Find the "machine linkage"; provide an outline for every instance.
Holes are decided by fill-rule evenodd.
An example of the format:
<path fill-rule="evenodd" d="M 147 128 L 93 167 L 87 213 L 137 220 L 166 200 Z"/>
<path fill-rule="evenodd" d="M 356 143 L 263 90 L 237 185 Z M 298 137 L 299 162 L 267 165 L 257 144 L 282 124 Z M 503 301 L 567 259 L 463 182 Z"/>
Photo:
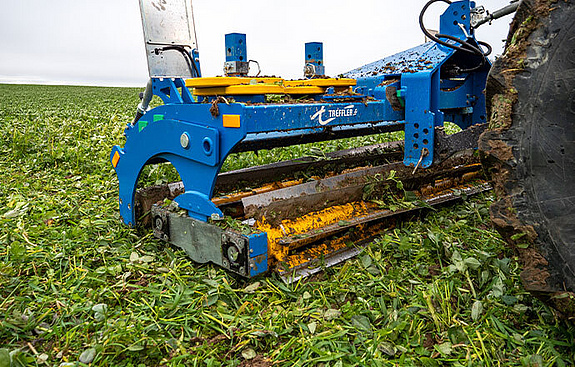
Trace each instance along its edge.
<path fill-rule="evenodd" d="M 274 269 L 287 281 L 313 273 L 319 268 L 346 259 L 360 251 L 361 246 L 398 221 L 407 219 L 423 209 L 457 199 L 460 193 L 472 194 L 488 189 L 472 151 L 487 120 L 484 90 L 490 63 L 487 58 L 491 47 L 476 39 L 470 20 L 476 4 L 468 0 L 450 2 L 440 19 L 440 33 L 431 36 L 422 23 L 427 4 L 420 16 L 421 29 L 432 41 L 359 67 L 335 78 L 326 77 L 322 42 L 310 42 L 305 45 L 304 78 L 297 80 L 260 76 L 259 63 L 248 58 L 245 33 L 226 34 L 225 77 L 202 77 L 190 2 L 181 0 L 166 4 L 170 11 L 160 11 L 147 0 L 140 0 L 150 79 L 135 118 L 125 129 L 126 144 L 112 148 L 109 158 L 118 176 L 120 215 L 126 225 L 153 225 L 155 236 L 182 248 L 198 263 L 212 262 L 242 276 L 252 277 Z M 404 131 L 404 142 L 382 144 L 313 156 L 230 172 L 221 173 L 225 161 L 239 152 L 278 148 L 300 144 L 387 133 Z M 136 191 L 139 178 L 144 166 L 164 162 L 172 163 L 182 182 Z M 463 129 L 460 133 L 448 137 L 441 131 L 446 121 Z M 152 96 L 158 96 L 164 104 L 149 109 Z M 258 65 L 258 74 L 249 73 L 252 65 Z"/>

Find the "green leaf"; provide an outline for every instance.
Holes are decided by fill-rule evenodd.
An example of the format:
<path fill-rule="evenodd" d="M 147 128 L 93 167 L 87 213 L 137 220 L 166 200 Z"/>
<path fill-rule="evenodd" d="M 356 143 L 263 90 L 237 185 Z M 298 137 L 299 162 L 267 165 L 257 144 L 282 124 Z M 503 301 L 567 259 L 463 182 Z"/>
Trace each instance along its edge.
<path fill-rule="evenodd" d="M 471 313 L 472 319 L 475 321 L 477 321 L 481 315 L 483 311 L 483 307 L 482 302 L 478 300 L 479 301 L 475 301 L 472 306 Z"/>
<path fill-rule="evenodd" d="M 373 333 L 372 332 L 372 327 L 369 318 L 363 315 L 353 315 L 351 319 L 352 322 L 352 326 L 356 328 L 358 331 L 365 332 L 369 334 Z"/>
<path fill-rule="evenodd" d="M 22 244 L 18 242 L 14 241 L 10 246 L 10 254 L 12 259 L 17 260 L 22 259 L 26 253 L 26 247 Z"/>
<path fill-rule="evenodd" d="M 14 209 L 4 213 L 2 217 L 7 219 L 11 219 L 15 218 L 20 217 L 26 214 L 28 210 L 28 204 L 23 202 L 19 202 Z"/>
<path fill-rule="evenodd" d="M 387 342 L 383 342 L 378 345 L 378 349 L 389 356 L 394 356 L 397 352 L 398 351 L 396 347 L 391 343 Z"/>
<path fill-rule="evenodd" d="M 518 233 L 511 236 L 510 239 L 514 241 L 516 241 L 521 238 L 527 235 L 527 233 L 523 232 L 522 233 Z"/>
<path fill-rule="evenodd" d="M 261 282 L 257 281 L 253 283 L 244 288 L 244 291 L 247 293 L 253 293 L 260 287 L 260 283 Z"/>
<path fill-rule="evenodd" d="M 139 344 L 134 344 L 126 348 L 130 351 L 140 351 L 145 349 L 145 347 L 143 345 Z"/>
<path fill-rule="evenodd" d="M 139 258 L 139 260 L 140 262 L 147 263 L 154 261 L 154 257 L 149 255 L 146 255 Z"/>
<path fill-rule="evenodd" d="M 514 296 L 510 295 L 503 295 L 501 298 L 502 301 L 507 305 L 512 305 L 518 302 L 518 298 Z"/>
<path fill-rule="evenodd" d="M 361 261 L 362 265 L 364 268 L 368 268 L 372 263 L 372 258 L 367 254 L 365 254 L 365 255 L 361 257 Z"/>
<path fill-rule="evenodd" d="M 465 265 L 471 269 L 473 270 L 477 270 L 481 265 L 480 261 L 473 257 L 469 257 L 464 260 Z"/>
<path fill-rule="evenodd" d="M 339 310 L 335 309 L 328 309 L 324 314 L 324 319 L 328 321 L 338 318 L 343 313 Z"/>
<path fill-rule="evenodd" d="M 541 367 L 545 366 L 545 364 L 542 356 L 538 354 L 535 354 L 525 358 L 527 363 L 526 366 L 531 367 Z"/>
<path fill-rule="evenodd" d="M 250 360 L 255 358 L 256 356 L 256 352 L 251 348 L 245 348 L 241 353 L 243 358 L 247 360 Z"/>
<path fill-rule="evenodd" d="M 313 334 L 314 334 L 316 330 L 317 327 L 317 323 L 316 322 L 312 322 L 307 325 L 308 329 L 312 335 Z"/>
<path fill-rule="evenodd" d="M 0 350 L 0 367 L 10 367 L 11 365 L 11 359 L 10 354 L 8 350 L 4 348 L 3 348 L 1 349 Z"/>
<path fill-rule="evenodd" d="M 461 255 L 459 251 L 455 250 L 455 252 L 454 250 L 451 257 L 451 261 L 454 263 L 461 262 L 463 260 Z"/>
<path fill-rule="evenodd" d="M 211 294 L 213 295 L 209 295 L 203 304 L 204 307 L 208 307 L 213 305 L 217 302 L 219 298 L 218 294 Z"/>
<path fill-rule="evenodd" d="M 81 363 L 90 364 L 94 359 L 97 353 L 95 348 L 90 348 L 85 350 L 80 354 L 79 360 Z"/>
<path fill-rule="evenodd" d="M 92 311 L 93 311 L 97 313 L 101 313 L 105 314 L 107 312 L 108 308 L 108 307 L 106 304 L 102 303 L 98 304 L 97 304 L 92 307 Z"/>
<path fill-rule="evenodd" d="M 434 346 L 437 351 L 444 357 L 450 355 L 452 352 L 452 344 L 449 342 L 444 342 L 444 343 L 437 345 Z"/>
<path fill-rule="evenodd" d="M 404 198 L 404 200 L 408 202 L 412 202 L 418 200 L 418 198 L 414 191 L 405 191 Z"/>
<path fill-rule="evenodd" d="M 439 362 L 434 359 L 427 357 L 421 357 L 420 360 L 421 364 L 425 367 L 438 367 L 440 366 Z"/>
<path fill-rule="evenodd" d="M 497 277 L 497 278 L 493 284 L 491 293 L 494 297 L 499 298 L 504 294 L 505 288 L 502 280 L 501 277 Z"/>
<path fill-rule="evenodd" d="M 129 259 L 131 263 L 134 263 L 139 262 L 139 256 L 137 252 L 131 252 Z"/>

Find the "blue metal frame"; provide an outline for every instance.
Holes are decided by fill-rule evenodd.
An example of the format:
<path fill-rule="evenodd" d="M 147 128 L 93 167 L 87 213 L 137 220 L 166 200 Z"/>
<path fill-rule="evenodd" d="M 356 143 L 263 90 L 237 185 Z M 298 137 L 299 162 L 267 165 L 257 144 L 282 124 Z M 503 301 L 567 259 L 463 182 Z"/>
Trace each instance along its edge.
<path fill-rule="evenodd" d="M 315 69 L 315 75 L 320 76 L 325 75 L 325 69 L 323 57 L 323 43 L 319 42 L 310 42 L 305 44 L 305 64 L 312 64 Z"/>
<path fill-rule="evenodd" d="M 241 33 L 231 33 L 225 35 L 226 61 L 239 61 L 244 62 L 248 61 L 247 58 L 247 54 L 246 35 Z"/>
<path fill-rule="evenodd" d="M 127 139 L 124 147 L 114 146 L 109 159 L 114 163 L 119 182 L 120 213 L 125 223 L 135 225 L 134 200 L 138 178 L 145 165 L 160 161 L 173 163 L 183 182 L 186 191 L 174 200 L 193 218 L 204 221 L 211 217 L 222 217 L 222 212 L 211 201 L 217 175 L 230 152 L 243 143 L 264 142 L 280 137 L 295 135 L 313 134 L 361 128 L 405 125 L 405 165 L 428 167 L 433 163 L 435 127 L 443 126 L 447 118 L 463 128 L 485 122 L 485 98 L 483 91 L 490 64 L 475 71 L 451 77 L 442 74 L 449 62 L 463 63 L 468 67 L 481 61 L 477 56 L 463 53 L 432 42 L 425 44 L 348 72 L 345 76 L 357 79 L 356 92 L 370 98 L 367 102 L 359 101 L 340 103 L 332 102 L 278 105 L 271 104 L 253 105 L 242 103 L 219 104 L 219 115 L 215 116 L 209 111 L 212 104 L 196 102 L 182 79 L 152 79 L 153 93 L 161 98 L 164 104 L 149 111 L 135 124 L 129 124 L 124 132 Z M 475 43 L 470 27 L 470 0 L 453 2 L 441 17 L 441 32 Z M 226 45 L 237 45 L 226 53 L 226 61 L 240 61 L 245 55 L 245 34 L 226 35 Z M 264 95 L 249 97 L 233 96 L 236 101 L 261 101 Z M 231 117 L 240 121 L 239 126 L 225 124 L 223 119 Z M 250 238 L 261 251 L 263 238 Z M 388 88 L 394 88 L 396 101 L 389 100 Z M 318 53 L 313 55 L 315 61 L 321 60 L 323 56 Z M 405 107 L 397 109 L 397 100 Z M 258 250 L 257 257 L 266 253 Z"/>

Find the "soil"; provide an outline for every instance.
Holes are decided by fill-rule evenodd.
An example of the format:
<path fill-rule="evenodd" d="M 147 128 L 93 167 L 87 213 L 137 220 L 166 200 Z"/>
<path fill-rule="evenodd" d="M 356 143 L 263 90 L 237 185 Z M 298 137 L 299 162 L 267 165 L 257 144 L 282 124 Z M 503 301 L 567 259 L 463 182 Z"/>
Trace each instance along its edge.
<path fill-rule="evenodd" d="M 254 358 L 250 360 L 245 360 L 238 365 L 238 367 L 269 367 L 273 365 L 273 363 L 266 358 L 260 355 L 259 355 Z"/>

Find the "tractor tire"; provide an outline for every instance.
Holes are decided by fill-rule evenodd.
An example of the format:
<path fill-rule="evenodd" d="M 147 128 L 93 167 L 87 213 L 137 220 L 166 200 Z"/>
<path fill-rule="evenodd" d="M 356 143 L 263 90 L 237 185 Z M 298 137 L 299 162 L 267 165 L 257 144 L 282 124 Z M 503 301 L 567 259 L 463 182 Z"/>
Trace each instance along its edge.
<path fill-rule="evenodd" d="M 489 129 L 480 137 L 479 148 L 484 169 L 491 178 L 498 200 L 492 206 L 490 212 L 494 226 L 515 250 L 523 267 L 521 277 L 524 287 L 558 311 L 560 316 L 575 318 L 575 0 L 523 0 L 512 23 L 504 55 L 495 62 L 488 79 L 486 93 L 488 101 Z"/>

